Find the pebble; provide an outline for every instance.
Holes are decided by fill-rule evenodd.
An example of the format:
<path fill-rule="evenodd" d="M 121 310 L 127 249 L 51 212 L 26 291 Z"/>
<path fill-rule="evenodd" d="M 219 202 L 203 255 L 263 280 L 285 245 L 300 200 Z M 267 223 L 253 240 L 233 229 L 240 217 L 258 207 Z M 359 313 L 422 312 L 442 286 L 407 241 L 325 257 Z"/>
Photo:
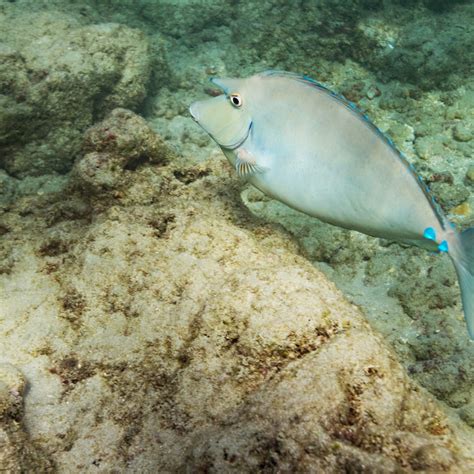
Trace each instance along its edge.
<path fill-rule="evenodd" d="M 420 159 L 424 160 L 428 160 L 430 157 L 432 153 L 432 146 L 430 142 L 423 137 L 421 138 L 416 140 L 415 145 L 415 149 L 417 154 Z"/>
<path fill-rule="evenodd" d="M 366 93 L 366 95 L 369 100 L 373 100 L 375 97 L 379 97 L 381 95 L 381 91 L 377 87 L 372 85 L 373 86 L 370 86 Z"/>
<path fill-rule="evenodd" d="M 471 130 L 467 127 L 461 123 L 459 123 L 453 127 L 453 137 L 456 141 L 463 142 L 467 142 L 471 140 L 473 136 L 473 134 Z"/>
<path fill-rule="evenodd" d="M 474 165 L 470 165 L 467 170 L 466 174 L 466 178 L 468 182 L 473 183 L 474 183 Z"/>

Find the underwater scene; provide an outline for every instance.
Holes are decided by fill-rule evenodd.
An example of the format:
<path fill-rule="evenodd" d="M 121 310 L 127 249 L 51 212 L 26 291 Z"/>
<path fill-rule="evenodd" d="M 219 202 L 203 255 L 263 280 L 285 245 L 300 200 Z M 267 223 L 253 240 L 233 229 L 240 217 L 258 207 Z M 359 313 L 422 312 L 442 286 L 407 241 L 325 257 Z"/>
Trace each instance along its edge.
<path fill-rule="evenodd" d="M 0 473 L 297 473 L 474 472 L 474 7 L 471 0 L 0 0 Z"/>

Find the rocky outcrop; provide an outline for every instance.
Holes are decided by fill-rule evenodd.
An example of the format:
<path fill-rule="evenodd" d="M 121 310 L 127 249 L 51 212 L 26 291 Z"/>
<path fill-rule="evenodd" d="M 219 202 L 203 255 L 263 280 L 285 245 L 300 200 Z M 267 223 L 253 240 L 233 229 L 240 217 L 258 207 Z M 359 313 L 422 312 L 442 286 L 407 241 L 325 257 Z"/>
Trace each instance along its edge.
<path fill-rule="evenodd" d="M 382 339 L 369 327 L 360 311 L 300 254 L 294 240 L 282 228 L 254 217 L 240 202 L 240 185 L 225 162 L 218 159 L 187 167 L 147 162 L 119 169 L 120 177 L 107 192 L 90 193 L 79 177 L 66 194 L 21 199 L 2 216 L 3 241 L 0 286 L 3 290 L 0 348 L 1 357 L 21 369 L 30 387 L 25 397 L 24 421 L 31 442 L 38 446 L 59 472 L 79 472 L 97 468 L 104 471 L 157 472 L 205 471 L 212 472 L 300 471 L 345 472 L 349 469 L 383 472 L 414 470 L 465 472 L 473 470 L 473 448 L 465 443 L 465 434 L 430 395 L 410 380 Z M 119 111 L 87 134 L 88 153 L 103 153 L 93 136 L 106 126 L 116 134 L 116 143 L 128 143 L 129 128 L 120 125 L 125 112 Z M 156 138 L 150 136 L 141 146 L 150 151 Z M 10 452 L 10 462 L 17 462 L 18 451 Z M 126 123 L 139 123 L 129 112 Z M 119 146 L 114 153 L 124 156 Z"/>
<path fill-rule="evenodd" d="M 151 58 L 148 41 L 140 31 L 119 24 L 101 24 L 84 26 L 75 18 L 57 13 L 28 13 L 14 11 L 9 15 L 0 13 L 0 167 L 15 177 L 67 172 L 78 155 L 84 130 L 113 109 L 120 106 L 136 110 L 144 100 L 151 71 Z"/>
<path fill-rule="evenodd" d="M 115 109 L 105 120 L 87 130 L 84 136 L 82 148 L 84 155 L 82 159 L 77 162 L 73 172 L 73 180 L 80 186 L 90 192 L 96 194 L 109 191 L 120 187 L 125 169 L 133 170 L 144 163 L 165 163 L 177 157 L 164 142 L 149 126 L 143 118 L 126 109 Z"/>

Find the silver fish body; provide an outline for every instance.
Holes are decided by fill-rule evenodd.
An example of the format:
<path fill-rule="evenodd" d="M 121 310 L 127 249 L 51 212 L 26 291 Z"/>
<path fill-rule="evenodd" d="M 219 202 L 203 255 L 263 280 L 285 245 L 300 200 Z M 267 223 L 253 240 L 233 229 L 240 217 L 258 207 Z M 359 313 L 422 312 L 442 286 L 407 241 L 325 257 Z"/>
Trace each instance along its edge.
<path fill-rule="evenodd" d="M 474 339 L 474 232 L 470 229 L 461 234 L 457 233 L 443 214 L 414 170 L 388 139 L 363 115 L 351 104 L 309 78 L 289 73 L 271 71 L 244 79 L 212 79 L 225 92 L 221 96 L 192 104 L 190 110 L 192 116 L 220 146 L 231 164 L 255 187 L 293 208 L 332 224 L 378 237 L 413 243 L 433 250 L 448 251 L 455 265 L 461 285 L 465 314 L 470 336 Z"/>

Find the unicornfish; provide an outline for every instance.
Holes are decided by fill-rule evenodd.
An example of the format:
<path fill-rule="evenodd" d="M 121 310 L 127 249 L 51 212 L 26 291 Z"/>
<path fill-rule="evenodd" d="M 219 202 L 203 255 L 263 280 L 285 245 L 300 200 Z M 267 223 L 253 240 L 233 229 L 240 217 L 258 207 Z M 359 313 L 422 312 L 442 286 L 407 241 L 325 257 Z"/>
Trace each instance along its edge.
<path fill-rule="evenodd" d="M 353 104 L 307 76 L 278 71 L 268 71 L 243 79 L 210 79 L 223 93 L 215 97 L 193 103 L 190 108 L 191 116 L 216 142 L 238 174 L 267 195 L 295 209 L 331 224 L 377 237 L 413 244 L 438 252 L 447 252 L 455 266 L 460 286 L 464 313 L 470 338 L 474 340 L 474 227 L 459 233 L 448 220 L 413 167 L 386 136 L 363 114 Z"/>

